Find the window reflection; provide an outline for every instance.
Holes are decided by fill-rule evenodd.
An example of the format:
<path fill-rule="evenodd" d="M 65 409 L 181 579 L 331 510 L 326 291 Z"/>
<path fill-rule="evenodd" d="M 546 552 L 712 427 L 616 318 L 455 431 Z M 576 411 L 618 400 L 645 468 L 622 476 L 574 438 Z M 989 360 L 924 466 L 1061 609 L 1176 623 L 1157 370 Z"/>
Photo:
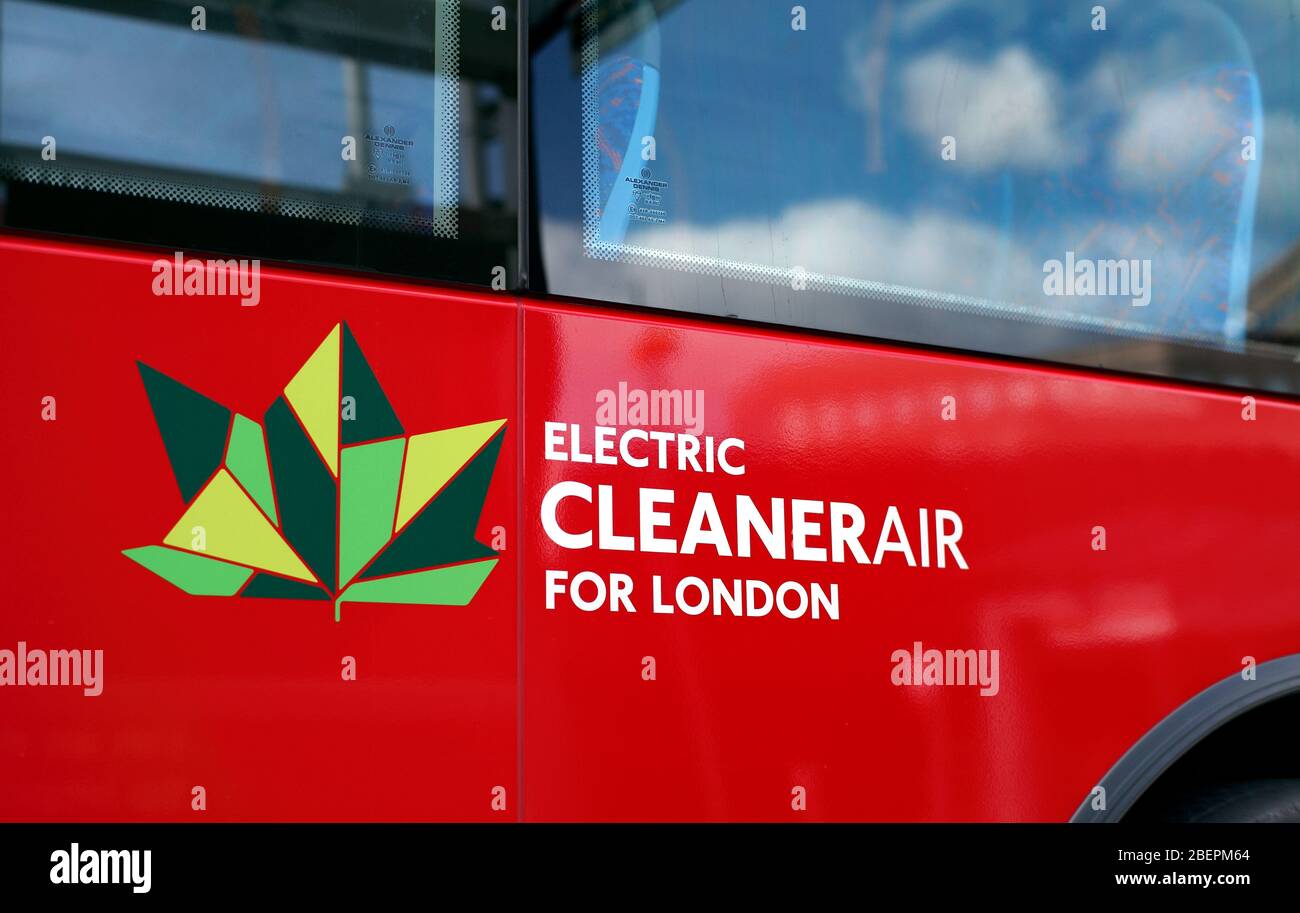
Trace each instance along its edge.
<path fill-rule="evenodd" d="M 671 2 L 589 0 L 581 6 L 578 64 L 583 110 L 584 251 L 589 257 L 866 298 L 911 302 L 1154 339 L 1175 339 L 1239 349 L 1245 342 L 1294 344 L 1300 336 L 1300 100 L 1294 91 L 1295 39 L 1284 26 L 1300 12 L 1289 0 L 1154 0 L 1107 3 L 1106 30 L 1095 29 L 1088 4 L 1073 10 L 1024 0 L 827 3 L 808 8 L 807 30 L 793 28 L 790 4 L 766 0 L 683 0 Z"/>
<path fill-rule="evenodd" d="M 513 99 L 504 99 L 498 83 L 513 84 L 514 62 L 468 58 L 469 72 L 461 70 L 461 0 L 379 0 L 323 4 L 302 2 L 207 3 L 204 30 L 195 30 L 190 3 L 69 3 L 0 0 L 0 161 L 6 177 L 352 225 L 364 225 L 455 238 L 465 219 L 506 204 L 515 137 L 500 124 L 513 121 Z M 40 155 L 43 136 L 57 139 L 57 157 L 53 162 Z M 487 15 L 471 2 L 470 13 Z"/>

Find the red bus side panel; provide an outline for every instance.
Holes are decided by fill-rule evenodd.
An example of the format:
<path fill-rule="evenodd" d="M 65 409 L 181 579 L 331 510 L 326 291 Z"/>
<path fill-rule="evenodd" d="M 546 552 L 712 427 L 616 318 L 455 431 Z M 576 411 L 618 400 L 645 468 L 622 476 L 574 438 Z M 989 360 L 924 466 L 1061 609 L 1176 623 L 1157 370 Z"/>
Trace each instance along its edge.
<path fill-rule="evenodd" d="M 499 464 L 482 510 L 478 539 L 490 544 L 493 527 L 515 524 L 517 307 L 484 297 L 408 290 L 264 270 L 259 305 L 243 308 L 235 298 L 159 297 L 152 293 L 151 257 L 9 239 L 0 240 L 2 386 L 14 407 L 0 456 L 6 494 L 0 544 L 7 593 L 0 614 L 0 649 L 103 649 L 104 690 L 95 698 L 68 687 L 0 687 L 0 820 L 513 820 L 517 776 L 516 575 L 512 541 L 470 606 L 344 604 L 337 624 L 329 601 L 190 596 L 122 555 L 124 549 L 162 542 L 184 509 L 136 360 L 257 421 L 339 321 L 346 321 L 408 434 L 507 418 Z M 41 420 L 45 396 L 56 397 L 56 421 Z M 506 812 L 491 807 L 496 786 L 506 787 Z M 206 789 L 206 812 L 192 810 L 196 785 Z M 347 656 L 355 660 L 355 680 L 343 680 Z"/>
<path fill-rule="evenodd" d="M 1300 511 L 1300 411 L 1294 404 L 1201 390 L 867 345 L 266 268 L 257 307 L 232 298 L 155 296 L 153 256 L 9 237 L 0 240 L 2 385 L 12 409 L 0 461 L 7 488 L 0 547 L 9 592 L 0 611 L 0 651 L 103 650 L 103 692 L 91 698 L 75 687 L 0 686 L 0 820 L 1063 820 L 1140 735 L 1200 690 L 1257 662 L 1300 651 L 1293 594 L 1300 579 L 1288 536 Z M 137 361 L 258 422 L 337 325 L 345 322 L 409 435 L 507 420 L 484 496 L 429 533 L 466 523 L 496 562 L 477 591 L 383 604 L 318 601 L 191 596 L 122 555 L 181 531 L 171 548 L 189 550 L 183 500 Z M 680 470 L 674 444 L 665 469 L 596 462 L 596 425 L 628 431 L 632 458 L 653 456 L 653 433 L 735 439 L 728 457 L 744 474 Z M 753 533 L 750 557 L 737 557 L 740 495 L 767 521 L 784 510 L 780 560 Z M 961 517 L 961 560 L 938 568 L 938 510 Z M 440 442 L 407 482 L 442 494 Z M 745 614 L 749 585 L 784 595 L 786 609 Z M 616 613 L 595 597 L 615 576 L 631 589 Z M 970 655 L 978 679 L 996 652 L 997 675 L 958 684 L 950 674 Z M 794 610 L 815 587 L 833 596 L 814 618 Z M 740 589 L 739 616 L 698 587 Z M 633 412 L 637 392 L 666 406 L 657 417 Z M 831 553 L 832 510 L 845 533 L 842 562 Z M 591 531 L 594 547 L 566 548 L 555 540 Z M 551 529 L 544 527 L 548 492 L 557 503 Z M 878 547 L 892 505 L 899 521 Z"/>
<path fill-rule="evenodd" d="M 712 493 L 727 534 L 735 528 L 736 498 L 855 502 L 866 516 L 863 553 L 871 560 L 887 508 L 897 506 L 918 565 L 888 550 L 879 564 L 825 561 L 720 556 L 711 543 L 688 555 L 563 548 L 534 531 L 525 566 L 525 774 L 527 815 L 539 819 L 1065 820 L 1124 751 L 1183 701 L 1244 666 L 1300 650 L 1300 621 L 1294 597 L 1300 577 L 1290 537 L 1300 512 L 1300 409 L 1261 400 L 1251 421 L 1240 396 L 855 344 L 537 305 L 526 309 L 524 463 L 526 511 L 536 527 L 546 492 L 567 479 L 612 488 L 611 532 L 639 539 L 639 488 L 671 489 L 675 496 L 656 538 L 683 541 L 698 491 Z M 703 435 L 743 439 L 744 476 L 546 460 L 545 421 L 577 425 L 589 454 L 602 390 L 627 400 L 639 389 L 703 393 Z M 839 620 L 711 613 L 688 615 L 676 607 L 676 584 L 688 577 L 839 587 Z M 923 683 L 926 650 L 998 651 L 998 688 L 895 684 L 895 650 L 913 655 L 920 643 Z M 629 575 L 635 612 L 580 609 L 567 589 L 546 609 L 546 570 Z M 956 511 L 964 522 L 960 548 L 970 569 L 920 567 L 919 509 Z M 599 529 L 598 508 L 570 497 L 557 515 L 568 533 Z M 825 512 L 808 545 L 828 545 Z M 654 577 L 672 613 L 654 613 Z M 692 610 L 701 603 L 699 586 L 687 584 L 684 603 Z M 590 603 L 599 593 L 593 581 L 577 597 Z"/>

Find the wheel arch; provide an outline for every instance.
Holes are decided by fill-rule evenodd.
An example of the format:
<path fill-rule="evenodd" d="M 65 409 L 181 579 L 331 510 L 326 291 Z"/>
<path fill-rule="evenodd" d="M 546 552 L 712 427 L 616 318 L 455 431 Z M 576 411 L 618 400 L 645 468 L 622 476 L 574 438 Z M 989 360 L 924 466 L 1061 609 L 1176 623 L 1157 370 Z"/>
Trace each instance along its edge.
<path fill-rule="evenodd" d="M 1094 787 L 1082 801 L 1070 819 L 1071 823 L 1107 823 L 1119 821 L 1162 775 L 1223 725 L 1287 696 L 1300 693 L 1300 654 L 1290 654 L 1257 665 L 1255 680 L 1244 680 L 1240 672 L 1221 680 L 1190 698 L 1153 727 L 1128 749 L 1097 784 L 1105 790 L 1105 809 L 1093 809 Z"/>

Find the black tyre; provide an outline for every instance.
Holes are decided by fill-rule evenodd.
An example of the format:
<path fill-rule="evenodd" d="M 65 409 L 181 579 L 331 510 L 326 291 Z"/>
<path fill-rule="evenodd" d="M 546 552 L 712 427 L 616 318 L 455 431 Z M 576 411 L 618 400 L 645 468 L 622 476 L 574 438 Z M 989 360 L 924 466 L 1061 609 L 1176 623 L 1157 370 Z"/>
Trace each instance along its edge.
<path fill-rule="evenodd" d="M 1300 779 L 1264 779 L 1222 784 L 1185 793 L 1169 804 L 1168 820 L 1189 823 L 1300 823 Z"/>

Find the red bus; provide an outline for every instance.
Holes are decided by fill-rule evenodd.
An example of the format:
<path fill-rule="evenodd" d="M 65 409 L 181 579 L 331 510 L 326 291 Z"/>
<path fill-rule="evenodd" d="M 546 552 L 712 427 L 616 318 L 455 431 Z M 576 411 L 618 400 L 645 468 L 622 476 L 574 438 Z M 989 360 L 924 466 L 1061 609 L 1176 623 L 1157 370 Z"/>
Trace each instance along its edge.
<path fill-rule="evenodd" d="M 1294 546 L 1300 507 L 1300 128 L 1296 0 L 1171 0 L 1102 4 L 728 0 L 335 0 L 325 3 L 0 0 L 0 308 L 10 420 L 0 460 L 7 491 L 0 545 L 9 590 L 0 613 L 1 821 L 1300 821 L 1300 573 Z"/>

